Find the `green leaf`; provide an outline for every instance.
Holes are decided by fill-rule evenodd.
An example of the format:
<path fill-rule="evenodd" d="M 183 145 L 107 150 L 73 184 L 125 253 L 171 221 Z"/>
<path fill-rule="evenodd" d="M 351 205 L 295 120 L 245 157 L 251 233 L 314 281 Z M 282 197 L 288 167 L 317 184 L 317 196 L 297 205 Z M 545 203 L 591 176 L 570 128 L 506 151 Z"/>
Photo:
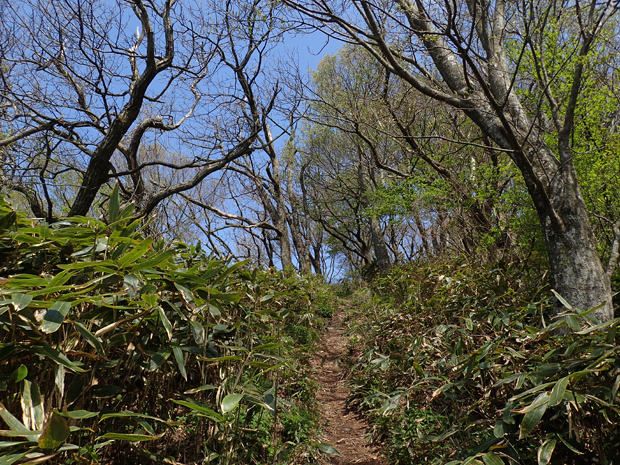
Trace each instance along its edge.
<path fill-rule="evenodd" d="M 72 411 L 66 411 L 61 414 L 70 418 L 79 420 L 86 419 L 98 416 L 101 412 L 95 412 L 84 410 L 76 410 Z"/>
<path fill-rule="evenodd" d="M 168 336 L 168 340 L 170 341 L 172 340 L 173 332 L 172 324 L 166 315 L 164 310 L 162 307 L 158 307 L 158 312 L 160 316 L 162 323 L 165 329 Z"/>
<path fill-rule="evenodd" d="M 22 423 L 7 410 L 1 402 L 0 404 L 0 417 L 2 418 L 12 431 L 24 432 L 28 432 L 30 430 Z"/>
<path fill-rule="evenodd" d="M 573 331 L 578 332 L 582 329 L 577 319 L 574 315 L 569 315 L 565 316 L 565 321 L 566 321 L 568 325 Z"/>
<path fill-rule="evenodd" d="M 142 301 L 150 308 L 154 307 L 157 305 L 158 297 L 156 294 L 142 294 L 141 297 Z"/>
<path fill-rule="evenodd" d="M 216 412 L 203 404 L 201 404 L 194 402 L 179 400 L 173 400 L 172 401 L 177 404 L 181 405 L 203 414 L 203 415 L 212 420 L 218 423 L 223 421 L 222 415 Z"/>
<path fill-rule="evenodd" d="M 276 397 L 272 394 L 266 394 L 264 397 L 264 401 L 263 405 L 267 406 L 268 410 L 275 411 L 276 405 Z"/>
<path fill-rule="evenodd" d="M 618 375 L 614 383 L 609 396 L 610 401 L 613 402 L 615 401 L 615 398 L 620 387 L 620 375 Z"/>
<path fill-rule="evenodd" d="M 495 424 L 493 433 L 495 437 L 499 439 L 503 437 L 506 433 L 507 429 L 507 423 L 501 420 L 500 420 L 495 423 Z"/>
<path fill-rule="evenodd" d="M 328 454 L 341 457 L 342 456 L 340 452 L 336 450 L 333 446 L 325 443 L 322 443 L 318 445 L 319 450 L 320 450 L 325 453 Z"/>
<path fill-rule="evenodd" d="M 40 296 L 46 296 L 59 293 L 63 293 L 69 290 L 76 290 L 76 287 L 69 285 L 63 286 L 56 286 L 52 287 L 47 285 L 44 289 L 30 291 L 30 295 L 35 296 L 33 297 Z M 81 290 L 73 295 L 82 294 L 89 289 L 80 289 Z M 66 294 L 62 297 L 67 298 Z"/>
<path fill-rule="evenodd" d="M 174 347 L 173 350 L 174 356 L 178 366 L 181 374 L 184 379 L 187 380 L 187 375 L 185 365 L 184 355 L 180 347 Z"/>
<path fill-rule="evenodd" d="M 55 450 L 63 444 L 70 434 L 70 429 L 65 419 L 55 410 L 54 410 L 43 431 L 43 434 L 39 437 L 38 444 L 41 449 L 46 450 Z"/>
<path fill-rule="evenodd" d="M 11 448 L 15 446 L 23 446 L 25 442 L 21 441 L 6 441 L 2 440 L 4 441 L 0 441 L 0 450 L 5 449 Z"/>
<path fill-rule="evenodd" d="M 17 218 L 17 214 L 14 210 L 0 217 L 0 231 L 4 231 L 4 230 L 9 228 L 16 222 Z"/>
<path fill-rule="evenodd" d="M 44 417 L 44 410 L 41 396 L 39 388 L 37 384 L 24 379 L 22 394 L 20 401 L 22 407 L 24 424 L 28 429 L 35 430 L 43 429 Z"/>
<path fill-rule="evenodd" d="M 225 356 L 209 358 L 202 357 L 198 358 L 201 360 L 205 360 L 211 362 L 235 361 L 239 361 L 243 360 L 241 356 L 228 355 L 230 356 Z"/>
<path fill-rule="evenodd" d="M 64 320 L 70 309 L 71 305 L 69 302 L 55 302 L 53 306 L 45 312 L 43 319 L 41 323 L 41 330 L 45 333 L 49 334 L 54 332 L 58 330 L 62 324 Z"/>
<path fill-rule="evenodd" d="M 210 315 L 214 317 L 214 318 L 218 318 L 221 317 L 221 311 L 216 307 L 212 304 L 209 304 L 208 306 Z"/>
<path fill-rule="evenodd" d="M 33 351 L 39 355 L 48 358 L 53 361 L 61 364 L 67 368 L 75 372 L 85 373 L 87 370 L 82 369 L 75 363 L 71 361 L 62 353 L 58 350 L 54 349 L 50 346 L 46 344 L 42 346 L 36 347 Z"/>
<path fill-rule="evenodd" d="M 107 433 L 99 438 L 105 439 L 116 440 L 123 440 L 133 442 L 140 442 L 156 440 L 162 437 L 162 435 L 153 436 L 151 435 L 134 434 L 114 433 Z"/>
<path fill-rule="evenodd" d="M 189 321 L 192 332 L 194 339 L 198 345 L 202 345 L 204 343 L 205 335 L 205 331 L 203 326 L 199 323 L 195 321 L 191 320 Z"/>
<path fill-rule="evenodd" d="M 62 271 L 55 276 L 49 281 L 48 286 L 49 287 L 55 287 L 64 285 L 65 283 L 75 275 L 76 274 L 68 271 Z"/>
<path fill-rule="evenodd" d="M 567 448 L 572 452 L 578 455 L 584 455 L 584 452 L 579 450 L 573 446 L 573 445 L 568 442 L 560 435 L 558 437 Z"/>
<path fill-rule="evenodd" d="M 14 307 L 17 312 L 25 308 L 29 305 L 33 298 L 32 295 L 17 293 L 13 293 L 12 296 L 12 303 Z"/>
<path fill-rule="evenodd" d="M 241 293 L 223 293 L 211 288 L 206 288 L 211 298 L 218 301 L 227 302 L 238 302 L 241 297 Z"/>
<path fill-rule="evenodd" d="M 10 376 L 12 380 L 16 383 L 18 383 L 24 379 L 25 379 L 28 374 L 28 369 L 25 365 L 21 364 Z"/>
<path fill-rule="evenodd" d="M 140 270 L 147 268 L 151 268 L 154 266 L 159 265 L 175 254 L 175 250 L 168 250 L 159 254 L 152 258 L 138 261 L 130 270 L 133 273 Z"/>
<path fill-rule="evenodd" d="M 118 216 L 119 220 L 129 218 L 133 213 L 135 209 L 135 205 L 132 201 L 132 203 L 130 203 L 125 207 L 123 209 L 119 214 Z M 129 234 L 135 230 L 135 227 L 140 224 L 141 219 L 137 219 L 131 223 L 131 225 L 123 230 L 124 234 L 128 228 L 130 230 Z M 132 227 L 135 223 L 136 226 L 132 228 Z"/>
<path fill-rule="evenodd" d="M 273 365 L 269 363 L 258 361 L 251 361 L 247 363 L 247 366 L 260 368 L 261 369 L 267 369 L 272 367 Z"/>
<path fill-rule="evenodd" d="M 65 369 L 63 365 L 58 364 L 54 367 L 55 375 L 55 385 L 58 390 L 58 392 L 61 396 L 64 395 L 65 387 Z"/>
<path fill-rule="evenodd" d="M 537 373 L 541 376 L 545 378 L 553 376 L 561 370 L 561 367 L 559 363 L 551 363 L 547 364 L 542 364 L 537 367 Z"/>
<path fill-rule="evenodd" d="M 101 260 L 100 261 L 92 260 L 62 265 L 57 265 L 57 267 L 66 270 L 80 270 L 84 269 L 91 268 L 98 270 L 104 269 L 106 267 L 114 267 L 114 261 L 110 259 Z"/>
<path fill-rule="evenodd" d="M 11 465 L 17 462 L 24 457 L 29 453 L 33 451 L 31 450 L 27 450 L 26 452 L 6 455 L 0 457 L 0 465 Z"/>
<path fill-rule="evenodd" d="M 93 255 L 105 251 L 108 247 L 107 238 L 101 237 L 97 239 L 94 245 L 86 247 L 78 251 L 74 252 L 71 256 L 76 258 L 85 257 L 89 255 Z M 65 266 L 61 267 L 62 268 L 72 269 L 74 267 Z M 86 264 L 92 263 L 93 265 L 97 262 L 90 262 L 90 261 Z"/>
<path fill-rule="evenodd" d="M 530 406 L 525 409 L 526 413 L 521 423 L 520 430 L 520 439 L 528 435 L 534 428 L 542 418 L 548 407 L 549 394 L 545 392 L 539 395 Z"/>
<path fill-rule="evenodd" d="M 105 352 L 102 344 L 101 340 L 85 327 L 82 323 L 78 322 L 73 322 L 76 328 L 80 334 L 97 352 L 101 357 L 106 358 Z"/>
<path fill-rule="evenodd" d="M 218 388 L 217 386 L 213 385 L 204 385 L 199 387 L 190 389 L 184 392 L 184 394 L 194 394 L 198 392 L 209 390 L 217 390 Z"/>
<path fill-rule="evenodd" d="M 139 258 L 151 247 L 152 243 L 152 238 L 145 239 L 147 240 L 142 240 L 133 250 L 123 256 L 118 260 L 118 264 L 120 268 L 124 268 L 127 265 L 134 262 Z"/>
<path fill-rule="evenodd" d="M 503 461 L 499 456 L 492 452 L 487 452 L 482 458 L 485 465 L 504 465 Z"/>
<path fill-rule="evenodd" d="M 569 310 L 573 310 L 573 307 L 558 293 L 553 289 L 551 289 L 552 292 L 555 296 L 560 302 L 561 304 Z"/>
<path fill-rule="evenodd" d="M 549 400 L 549 406 L 554 406 L 559 404 L 562 400 L 568 384 L 570 377 L 568 376 L 559 380 L 555 385 L 552 390 Z"/>
<path fill-rule="evenodd" d="M 27 439 L 27 440 L 36 442 L 37 438 L 42 434 L 42 430 L 30 430 L 22 431 L 4 430 L 0 430 L 0 436 L 11 437 L 22 437 Z"/>
<path fill-rule="evenodd" d="M 478 455 L 474 455 L 476 456 L 471 456 L 466 459 L 462 462 L 462 465 L 478 464 L 482 464 L 483 463 L 476 459 L 480 456 Z"/>
<path fill-rule="evenodd" d="M 193 293 L 186 287 L 180 284 L 175 282 L 174 285 L 181 294 L 184 300 L 189 303 L 194 303 L 195 299 Z"/>
<path fill-rule="evenodd" d="M 153 371 L 159 368 L 168 358 L 172 352 L 165 350 L 153 354 L 147 368 L 149 371 Z"/>
<path fill-rule="evenodd" d="M 166 424 L 170 423 L 167 421 L 157 417 L 138 413 L 130 411 L 124 411 L 120 412 L 107 414 L 102 415 L 101 420 L 102 421 L 109 418 L 132 418 L 149 419 Z"/>
<path fill-rule="evenodd" d="M 545 441 L 542 445 L 538 450 L 537 456 L 538 460 L 538 465 L 546 465 L 549 463 L 557 441 L 554 438 L 549 440 Z"/>
<path fill-rule="evenodd" d="M 528 390 L 510 398 L 509 399 L 510 403 L 515 401 L 531 395 L 532 394 L 548 388 L 551 386 L 555 385 L 555 382 L 549 382 L 541 384 L 540 384 Z M 519 412 L 521 413 L 525 413 L 524 410 L 523 412 Z"/>
<path fill-rule="evenodd" d="M 267 343 L 265 344 L 259 345 L 254 347 L 252 351 L 257 351 L 272 350 L 283 346 L 282 345 L 281 343 Z"/>
<path fill-rule="evenodd" d="M 127 274 L 123 277 L 124 287 L 130 297 L 132 298 L 136 296 L 142 286 L 142 284 L 139 279 L 136 275 L 129 273 L 131 274 Z"/>
<path fill-rule="evenodd" d="M 223 398 L 221 404 L 221 408 L 223 413 L 228 413 L 235 409 L 238 405 L 243 397 L 243 394 L 229 394 Z"/>
<path fill-rule="evenodd" d="M 422 368 L 417 361 L 413 361 L 413 366 L 416 372 L 420 377 L 424 377 L 424 372 Z"/>
<path fill-rule="evenodd" d="M 119 188 L 118 184 L 115 184 L 112 193 L 110 197 L 109 202 L 108 216 L 110 223 L 114 223 L 118 218 L 119 209 L 120 205 L 119 192 Z"/>
<path fill-rule="evenodd" d="M 619 322 L 620 318 L 616 318 L 616 319 L 611 320 L 601 323 L 595 325 L 579 331 L 576 331 L 576 334 L 583 335 L 587 334 L 591 332 L 598 331 L 606 327 Z"/>

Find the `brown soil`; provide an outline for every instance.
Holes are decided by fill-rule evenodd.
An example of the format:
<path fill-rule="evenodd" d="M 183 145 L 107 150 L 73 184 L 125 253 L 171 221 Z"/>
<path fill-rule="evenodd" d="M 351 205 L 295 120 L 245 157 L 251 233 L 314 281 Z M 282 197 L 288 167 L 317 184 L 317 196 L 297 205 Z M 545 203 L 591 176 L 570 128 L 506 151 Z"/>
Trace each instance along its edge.
<path fill-rule="evenodd" d="M 368 465 L 372 464 L 385 465 L 386 463 L 379 454 L 379 449 L 369 444 L 366 437 L 369 431 L 369 426 L 357 413 L 346 408 L 345 402 L 349 394 L 349 390 L 346 385 L 346 373 L 338 361 L 347 353 L 347 341 L 344 336 L 343 317 L 342 311 L 337 311 L 329 323 L 329 329 L 321 339 L 319 351 L 312 357 L 310 363 L 315 373 L 314 378 L 320 385 L 317 398 L 325 422 L 324 433 L 320 438 L 322 442 L 332 445 L 341 455 L 329 457 L 324 463 L 329 464 L 347 465 L 351 464 L 360 465 Z"/>

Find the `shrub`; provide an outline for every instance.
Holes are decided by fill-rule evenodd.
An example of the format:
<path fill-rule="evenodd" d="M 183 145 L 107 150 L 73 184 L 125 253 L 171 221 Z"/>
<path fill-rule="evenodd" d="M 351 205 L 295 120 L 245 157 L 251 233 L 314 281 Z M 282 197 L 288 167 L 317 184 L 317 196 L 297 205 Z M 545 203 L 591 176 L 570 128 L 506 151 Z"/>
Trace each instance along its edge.
<path fill-rule="evenodd" d="M 0 198 L 0 416 L 7 427 L 0 434 L 8 439 L 0 442 L 0 460 L 4 463 L 42 462 L 52 459 L 69 463 L 161 463 L 164 459 L 224 463 L 305 463 L 296 451 L 308 448 L 294 439 L 273 442 L 282 425 L 272 420 L 296 406 L 285 397 L 293 398 L 304 370 L 295 360 L 301 349 L 283 346 L 277 335 L 282 334 L 285 323 L 307 328 L 313 324 L 296 302 L 310 291 L 305 283 L 296 283 L 289 294 L 274 286 L 278 278 L 248 268 L 245 263 L 233 263 L 208 257 L 199 246 L 157 243 L 140 235 L 141 222 L 132 218 L 133 207 L 120 209 L 116 189 L 110 201 L 109 224 L 89 218 L 71 218 L 49 225 L 19 216 Z"/>
<path fill-rule="evenodd" d="M 331 318 L 334 313 L 334 309 L 330 306 L 332 305 L 324 304 L 320 304 L 316 306 L 316 314 L 324 318 Z"/>
<path fill-rule="evenodd" d="M 620 358 L 617 331 L 618 319 L 600 326 L 590 315 L 567 306 L 565 314 L 553 318 L 549 296 L 541 293 L 542 281 L 525 280 L 521 269 L 503 264 L 491 267 L 457 262 L 396 269 L 391 275 L 374 283 L 376 297 L 369 306 L 357 311 L 355 333 L 358 346 L 351 348 L 352 380 L 352 402 L 362 406 L 375 425 L 375 434 L 388 444 L 385 454 L 395 463 L 480 463 L 489 464 L 512 463 L 581 463 L 594 457 L 602 463 L 615 463 L 620 456 L 620 413 L 618 391 L 620 383 Z"/>

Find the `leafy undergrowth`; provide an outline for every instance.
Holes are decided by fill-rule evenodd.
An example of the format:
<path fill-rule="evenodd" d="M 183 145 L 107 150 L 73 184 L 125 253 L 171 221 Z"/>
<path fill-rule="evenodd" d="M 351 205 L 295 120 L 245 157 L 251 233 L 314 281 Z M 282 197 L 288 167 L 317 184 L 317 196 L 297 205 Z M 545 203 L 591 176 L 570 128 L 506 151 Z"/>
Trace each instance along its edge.
<path fill-rule="evenodd" d="M 372 289 L 358 290 L 354 296 L 358 303 L 350 316 L 351 343 L 348 361 L 351 371 L 352 394 L 348 402 L 360 407 L 372 421 L 374 439 L 383 443 L 385 456 L 394 464 L 448 463 L 453 464 L 546 464 L 617 463 L 620 458 L 620 409 L 618 391 L 620 380 L 620 348 L 617 334 L 618 320 L 600 326 L 588 312 L 580 312 L 568 306 L 562 315 L 553 318 L 551 301 L 531 277 L 525 278 L 514 265 L 490 267 L 473 264 L 449 263 L 395 269 L 390 275 L 375 282 Z"/>
<path fill-rule="evenodd" d="M 132 206 L 120 211 L 116 192 L 110 203 L 110 224 L 88 218 L 72 218 L 50 225 L 21 217 L 0 201 L 0 464 L 39 463 L 87 464 L 142 463 L 292 464 L 315 463 L 324 446 L 316 442 L 317 409 L 314 403 L 315 384 L 307 379 L 307 358 L 330 310 L 330 290 L 316 280 L 253 270 L 243 263 L 234 264 L 209 257 L 199 248 L 179 243 L 169 247 L 140 236 L 140 222 L 131 220 Z"/>

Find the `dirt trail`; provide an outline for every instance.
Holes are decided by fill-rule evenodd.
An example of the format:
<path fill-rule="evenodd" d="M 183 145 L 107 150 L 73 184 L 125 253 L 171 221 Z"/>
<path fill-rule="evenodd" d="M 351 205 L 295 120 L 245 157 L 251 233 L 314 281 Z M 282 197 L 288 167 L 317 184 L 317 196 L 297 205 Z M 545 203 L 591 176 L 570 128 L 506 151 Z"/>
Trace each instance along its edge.
<path fill-rule="evenodd" d="M 329 444 L 336 448 L 342 456 L 329 458 L 325 463 L 343 465 L 368 465 L 372 464 L 385 465 L 386 463 L 379 454 L 378 448 L 369 445 L 365 437 L 368 432 L 369 426 L 353 411 L 347 410 L 345 402 L 350 390 L 345 386 L 346 380 L 346 374 L 339 364 L 339 359 L 345 355 L 347 350 L 347 341 L 344 336 L 343 313 L 339 309 L 329 322 L 329 329 L 323 336 L 320 343 L 320 349 L 312 358 L 310 362 L 315 373 L 314 378 L 320 385 L 317 397 L 322 413 L 323 418 L 326 422 L 325 432 L 321 438 L 322 442 Z"/>

